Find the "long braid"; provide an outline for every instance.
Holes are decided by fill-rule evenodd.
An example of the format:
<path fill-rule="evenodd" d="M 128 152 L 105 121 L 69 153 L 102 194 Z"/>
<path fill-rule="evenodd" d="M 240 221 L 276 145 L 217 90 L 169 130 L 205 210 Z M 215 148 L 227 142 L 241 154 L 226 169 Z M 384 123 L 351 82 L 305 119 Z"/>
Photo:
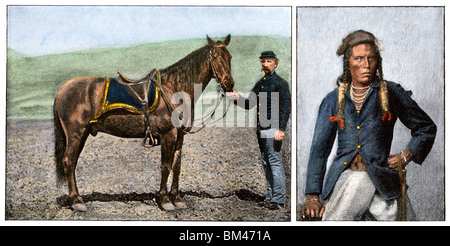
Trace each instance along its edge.
<path fill-rule="evenodd" d="M 378 66 L 377 70 L 378 76 L 380 81 L 383 81 L 384 80 L 383 75 L 382 63 L 382 59 L 380 54 L 378 50 L 377 53 L 377 66 Z"/>
<path fill-rule="evenodd" d="M 351 54 L 351 50 L 347 52 L 345 52 L 343 60 L 343 74 L 341 80 L 342 81 L 338 81 L 338 87 L 339 85 L 338 94 L 338 99 L 337 97 L 338 104 L 338 108 L 337 115 L 335 116 L 331 116 L 330 119 L 332 121 L 337 121 L 338 123 L 339 128 L 343 130 L 345 127 L 344 114 L 345 102 L 346 98 L 345 94 L 348 90 L 351 82 L 351 75 L 349 65 L 349 58 Z"/>
<path fill-rule="evenodd" d="M 382 121 L 391 121 L 392 115 L 390 111 L 389 103 L 388 98 L 388 88 L 387 83 L 384 79 L 383 77 L 382 64 L 382 59 L 378 51 L 378 70 L 377 68 L 378 75 L 380 82 L 380 89 L 379 93 L 380 97 L 380 102 L 382 114 Z"/>

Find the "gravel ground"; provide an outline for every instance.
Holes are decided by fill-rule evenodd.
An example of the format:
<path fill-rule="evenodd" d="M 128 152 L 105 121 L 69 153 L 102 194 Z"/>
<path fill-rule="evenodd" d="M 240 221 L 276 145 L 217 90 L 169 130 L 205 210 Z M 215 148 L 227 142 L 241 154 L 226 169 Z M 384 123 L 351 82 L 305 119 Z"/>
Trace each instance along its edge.
<path fill-rule="evenodd" d="M 90 136 L 80 157 L 76 173 L 80 195 L 84 198 L 89 211 L 83 212 L 73 211 L 69 206 L 66 186 L 58 187 L 56 183 L 55 168 L 53 156 L 53 126 L 51 121 L 7 121 L 6 172 L 6 190 L 5 219 L 10 220 L 60 220 L 107 221 L 111 220 L 178 221 L 290 221 L 290 195 L 286 208 L 273 211 L 255 206 L 263 197 L 266 186 L 255 135 L 254 128 L 206 128 L 199 132 L 185 137 L 182 159 L 182 169 L 180 177 L 180 190 L 189 208 L 172 211 L 161 211 L 155 202 L 155 195 L 159 189 L 160 173 L 160 146 L 147 149 L 141 146 L 141 139 L 123 139 L 100 133 L 95 137 Z M 289 131 L 283 147 L 283 155 L 287 180 L 288 194 L 290 194 L 290 145 L 291 139 Z"/>

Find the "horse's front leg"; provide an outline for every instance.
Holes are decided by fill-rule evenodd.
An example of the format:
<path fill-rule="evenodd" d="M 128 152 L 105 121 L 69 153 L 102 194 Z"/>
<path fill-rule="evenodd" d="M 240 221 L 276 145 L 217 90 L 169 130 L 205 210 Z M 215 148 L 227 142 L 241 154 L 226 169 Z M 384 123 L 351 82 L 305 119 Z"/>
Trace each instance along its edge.
<path fill-rule="evenodd" d="M 176 140 L 176 131 L 172 131 L 161 136 L 161 179 L 159 195 L 157 199 L 158 204 L 160 205 L 163 210 L 174 210 L 175 206 L 170 201 L 168 192 L 167 185 L 168 178 L 172 169 L 172 166 L 174 159 Z"/>
<path fill-rule="evenodd" d="M 179 187 L 179 177 L 181 169 L 181 158 L 182 148 L 184 137 L 183 135 L 179 135 L 176 144 L 173 163 L 173 177 L 171 191 L 170 198 L 174 205 L 178 208 L 187 208 L 187 206 L 185 202 L 180 198 Z"/>

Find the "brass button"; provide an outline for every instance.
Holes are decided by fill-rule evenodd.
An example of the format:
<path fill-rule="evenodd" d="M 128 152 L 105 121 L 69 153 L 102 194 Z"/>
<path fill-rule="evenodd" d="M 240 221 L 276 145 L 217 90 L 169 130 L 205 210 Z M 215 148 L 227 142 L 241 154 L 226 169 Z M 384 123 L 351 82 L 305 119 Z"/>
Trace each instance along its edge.
<path fill-rule="evenodd" d="M 359 130 L 361 129 L 359 128 L 361 128 L 358 124 L 356 128 Z"/>
<path fill-rule="evenodd" d="M 362 147 L 359 145 L 356 147 L 359 149 Z"/>
<path fill-rule="evenodd" d="M 344 163 L 344 165 L 347 165 L 348 164 L 345 160 Z"/>

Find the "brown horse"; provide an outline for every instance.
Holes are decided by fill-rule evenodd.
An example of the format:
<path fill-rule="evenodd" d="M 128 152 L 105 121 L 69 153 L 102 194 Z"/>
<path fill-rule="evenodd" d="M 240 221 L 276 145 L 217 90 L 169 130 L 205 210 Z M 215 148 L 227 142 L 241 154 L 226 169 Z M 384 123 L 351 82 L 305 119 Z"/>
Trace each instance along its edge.
<path fill-rule="evenodd" d="M 194 84 L 201 84 L 203 90 L 213 77 L 219 83 L 223 91 L 232 91 L 234 84 L 231 74 L 231 55 L 226 48 L 230 41 L 230 34 L 225 40 L 214 42 L 207 36 L 208 44 L 193 52 L 169 67 L 160 70 L 161 83 L 160 88 L 169 100 L 159 100 L 156 108 L 150 115 L 148 120 L 152 135 L 160 137 L 161 143 L 161 179 L 160 188 L 156 201 L 163 210 L 170 210 L 187 207 L 180 197 L 178 184 L 181 166 L 181 154 L 184 136 L 189 131 L 190 127 L 177 126 L 172 121 L 171 111 L 181 105 L 170 100 L 175 93 L 179 92 L 190 97 L 182 100 L 190 100 L 191 106 L 190 123 L 194 118 L 194 106 L 196 98 L 194 100 Z M 54 102 L 55 150 L 56 169 L 59 183 L 67 182 L 73 210 L 85 211 L 86 207 L 78 192 L 75 174 L 75 170 L 79 156 L 89 135 L 96 135 L 98 131 L 124 138 L 141 138 L 146 136 L 146 126 L 143 115 L 129 112 L 121 109 L 116 109 L 105 113 L 97 119 L 97 123 L 89 123 L 95 117 L 102 99 L 103 89 L 106 79 L 95 77 L 77 77 L 68 81 L 62 86 L 57 94 Z M 169 193 L 167 186 L 168 178 L 171 171 L 173 172 L 172 185 Z"/>

